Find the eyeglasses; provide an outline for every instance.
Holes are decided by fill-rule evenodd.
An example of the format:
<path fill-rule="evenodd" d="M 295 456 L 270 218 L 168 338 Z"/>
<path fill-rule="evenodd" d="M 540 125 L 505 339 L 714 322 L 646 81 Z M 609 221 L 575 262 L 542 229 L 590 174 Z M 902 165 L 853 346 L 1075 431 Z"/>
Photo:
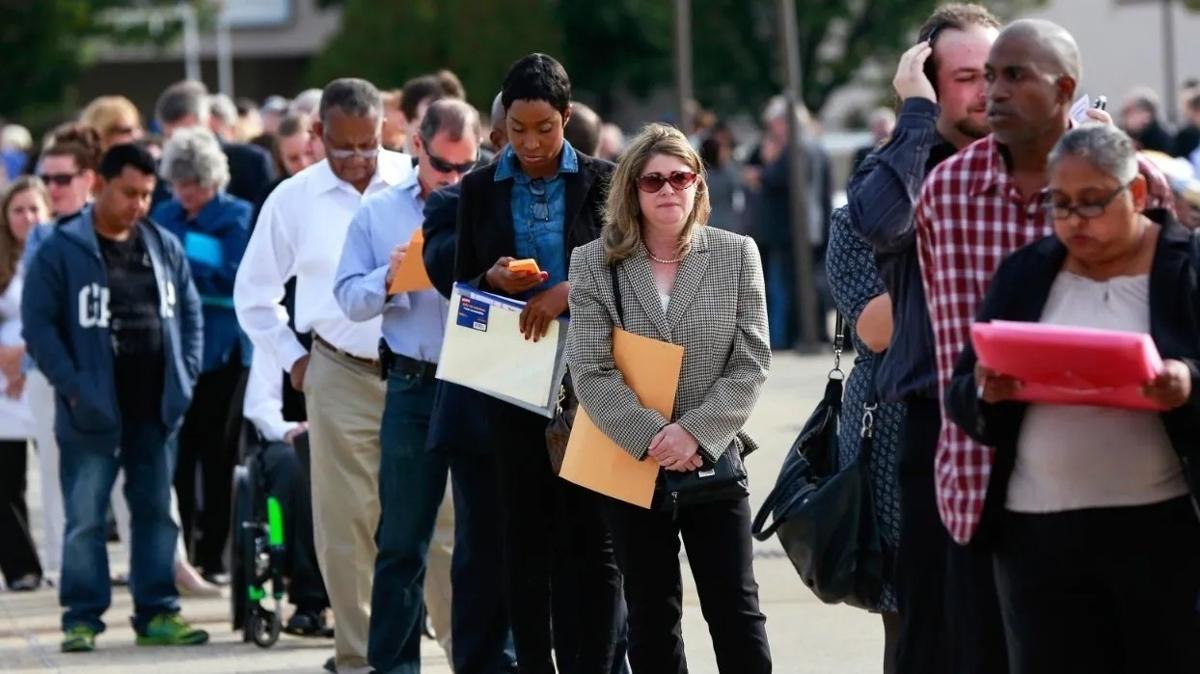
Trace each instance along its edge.
<path fill-rule="evenodd" d="M 443 173 L 452 173 L 465 174 L 475 167 L 476 160 L 455 164 L 437 156 L 429 149 L 430 146 L 428 141 L 424 141 L 423 145 L 426 154 L 433 169 L 438 172 Z"/>
<path fill-rule="evenodd" d="M 1100 201 L 1075 205 L 1068 202 L 1062 203 L 1050 201 L 1045 206 L 1046 210 L 1050 212 L 1053 218 L 1057 220 L 1067 220 L 1073 213 L 1082 219 L 1092 219 L 1101 216 L 1105 211 L 1107 207 L 1120 193 L 1129 188 L 1131 181 L 1120 186 Z M 1051 195 L 1048 199 L 1054 199 Z"/>
<path fill-rule="evenodd" d="M 697 173 L 689 171 L 673 171 L 667 177 L 657 172 L 646 174 L 636 179 L 637 186 L 641 191 L 649 193 L 656 193 L 661 190 L 664 185 L 669 183 L 675 191 L 682 191 L 687 189 L 695 183 L 698 177 Z"/>
<path fill-rule="evenodd" d="M 326 153 L 330 158 L 338 160 L 347 160 L 357 156 L 368 160 L 376 158 L 380 151 L 380 147 L 368 148 L 340 149 L 327 146 Z"/>
<path fill-rule="evenodd" d="M 39 177 L 47 186 L 54 185 L 61 187 L 68 187 L 72 182 L 80 173 L 60 173 L 58 174 L 40 174 Z"/>

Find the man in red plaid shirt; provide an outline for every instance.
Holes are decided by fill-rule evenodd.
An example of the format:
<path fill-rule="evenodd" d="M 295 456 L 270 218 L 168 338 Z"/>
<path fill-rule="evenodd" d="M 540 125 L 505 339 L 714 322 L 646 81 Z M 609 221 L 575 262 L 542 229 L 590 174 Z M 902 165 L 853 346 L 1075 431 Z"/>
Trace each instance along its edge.
<path fill-rule="evenodd" d="M 1079 50 L 1068 31 L 1047 21 L 1025 20 L 1006 26 L 992 48 L 986 68 L 988 84 L 988 121 L 994 134 L 975 143 L 938 166 L 925 182 L 917 209 L 918 251 L 935 340 L 939 391 L 944 396 L 954 365 L 969 338 L 970 326 L 997 266 L 1008 253 L 1053 233 L 1051 220 L 1042 197 L 1047 181 L 1045 169 L 1048 152 L 1072 124 L 1069 114 L 1081 72 Z M 961 544 L 969 543 L 979 526 L 995 451 L 973 441 L 944 415 L 936 457 L 936 486 L 941 517 L 952 537 Z M 1148 208 L 1171 207 L 1171 193 L 1163 176 L 1145 159 L 1138 160 L 1150 188 Z M 979 559 L 990 569 L 990 556 Z"/>

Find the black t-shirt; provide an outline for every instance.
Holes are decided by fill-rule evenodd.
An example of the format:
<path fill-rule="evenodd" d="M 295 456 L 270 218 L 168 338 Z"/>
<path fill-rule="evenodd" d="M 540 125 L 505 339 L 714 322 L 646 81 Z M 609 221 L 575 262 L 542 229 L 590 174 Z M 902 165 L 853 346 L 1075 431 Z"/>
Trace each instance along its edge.
<path fill-rule="evenodd" d="M 123 419 L 131 420 L 159 419 L 164 382 L 164 357 L 158 288 L 151 260 L 137 228 L 126 241 L 115 241 L 98 235 L 100 249 L 107 269 L 109 293 L 109 323 L 114 357 L 116 390 Z"/>

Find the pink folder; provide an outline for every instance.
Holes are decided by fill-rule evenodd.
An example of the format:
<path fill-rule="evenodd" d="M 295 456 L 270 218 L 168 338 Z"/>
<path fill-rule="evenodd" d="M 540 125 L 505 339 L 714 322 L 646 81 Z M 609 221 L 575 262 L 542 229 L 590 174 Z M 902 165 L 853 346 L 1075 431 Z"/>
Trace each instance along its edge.
<path fill-rule="evenodd" d="M 1151 338 L 1148 334 L 1008 321 L 973 324 L 971 333 L 972 341 L 979 360 L 985 367 L 1017 379 L 1023 383 L 1017 398 L 1028 402 L 1075 405 L 1088 405 L 1141 410 L 1159 410 L 1163 409 L 1141 395 L 1140 388 L 1162 371 L 1163 363 Z"/>

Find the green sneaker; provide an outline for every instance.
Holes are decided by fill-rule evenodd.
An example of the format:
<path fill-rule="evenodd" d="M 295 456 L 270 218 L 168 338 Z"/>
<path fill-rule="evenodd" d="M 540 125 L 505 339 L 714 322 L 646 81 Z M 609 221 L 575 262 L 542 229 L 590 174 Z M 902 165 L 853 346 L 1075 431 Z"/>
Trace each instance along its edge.
<path fill-rule="evenodd" d="M 90 652 L 94 650 L 95 646 L 95 639 L 97 632 L 89 626 L 80 624 L 73 626 L 65 632 L 64 638 L 61 644 L 61 651 L 65 653 Z"/>
<path fill-rule="evenodd" d="M 188 624 L 176 613 L 164 613 L 152 618 L 141 633 L 137 635 L 136 643 L 140 646 L 171 645 L 200 645 L 208 642 L 209 636 L 206 631 L 194 628 Z"/>

